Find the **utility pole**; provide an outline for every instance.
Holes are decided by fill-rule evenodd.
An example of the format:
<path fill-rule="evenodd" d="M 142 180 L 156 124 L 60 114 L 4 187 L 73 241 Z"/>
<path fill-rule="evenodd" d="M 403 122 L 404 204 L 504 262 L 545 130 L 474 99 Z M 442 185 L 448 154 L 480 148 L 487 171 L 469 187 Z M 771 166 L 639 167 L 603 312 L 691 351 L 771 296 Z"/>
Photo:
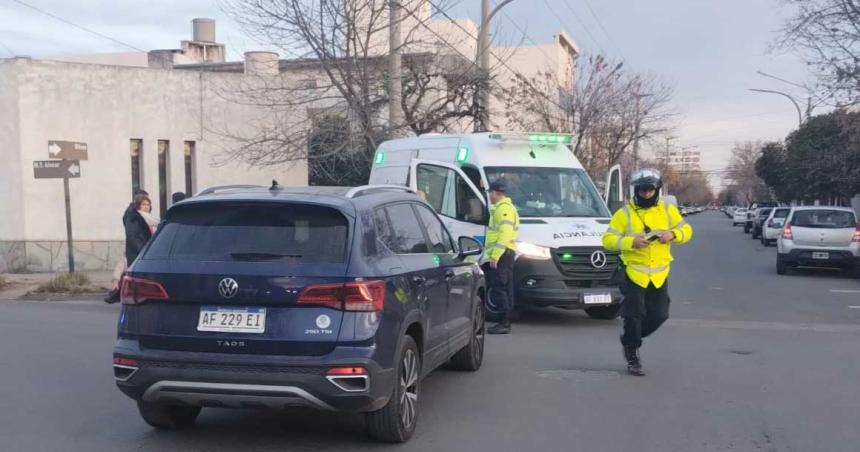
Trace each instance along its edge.
<path fill-rule="evenodd" d="M 474 132 L 483 132 L 489 130 L 490 114 L 489 110 L 490 100 L 490 82 L 491 78 L 489 58 L 490 39 L 489 34 L 490 22 L 493 16 L 500 11 L 502 7 L 512 2 L 514 0 L 504 0 L 491 10 L 490 7 L 490 0 L 482 0 L 482 16 L 477 45 L 477 54 L 476 58 L 479 71 L 478 97 L 479 115 L 474 127 Z"/>
<path fill-rule="evenodd" d="M 402 44 L 401 35 L 401 9 L 400 0 L 390 0 L 389 5 L 389 30 L 390 34 L 389 39 L 389 94 L 390 98 L 389 103 L 389 129 L 392 134 L 399 136 L 405 123 L 402 107 L 402 72 L 401 49 Z"/>

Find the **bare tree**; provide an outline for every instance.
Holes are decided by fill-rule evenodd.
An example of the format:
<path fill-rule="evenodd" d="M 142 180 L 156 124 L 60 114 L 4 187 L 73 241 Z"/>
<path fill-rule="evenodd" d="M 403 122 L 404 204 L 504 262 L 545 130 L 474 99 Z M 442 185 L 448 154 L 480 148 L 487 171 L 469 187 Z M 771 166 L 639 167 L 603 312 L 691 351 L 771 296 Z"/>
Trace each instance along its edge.
<path fill-rule="evenodd" d="M 269 117 L 256 128 L 236 132 L 227 125 L 219 131 L 236 143 L 228 157 L 256 165 L 271 165 L 308 159 L 321 165 L 320 170 L 330 175 L 338 174 L 329 164 L 341 162 L 348 167 L 363 168 L 367 173 L 375 149 L 391 130 L 405 128 L 417 133 L 448 130 L 460 121 L 474 118 L 473 93 L 478 82 L 475 64 L 429 40 L 421 9 L 427 6 L 422 0 L 399 0 L 401 16 L 403 72 L 401 80 L 405 124 L 388 124 L 386 110 L 389 98 L 388 50 L 389 0 L 221 0 L 223 8 L 258 42 L 295 58 L 281 62 L 277 75 L 250 77 L 240 84 L 221 88 L 222 95 L 234 101 L 266 109 Z M 334 123 L 343 128 L 342 140 L 318 140 L 320 136 L 332 136 L 331 128 Z M 436 8 L 446 8 L 447 1 L 434 2 Z M 336 184 L 339 179 L 323 178 Z M 316 139 L 314 146 L 308 146 L 312 138 Z"/>
<path fill-rule="evenodd" d="M 579 65 L 576 85 L 571 89 L 563 88 L 551 73 L 546 72 L 532 78 L 516 76 L 511 87 L 504 92 L 509 127 L 522 130 L 540 130 L 575 134 L 571 149 L 591 174 L 601 174 L 609 167 L 619 162 L 623 156 L 640 143 L 668 130 L 671 113 L 668 108 L 674 89 L 654 76 L 631 73 L 625 70 L 623 62 L 612 62 L 601 56 L 589 58 Z"/>
<path fill-rule="evenodd" d="M 762 154 L 762 142 L 757 142 L 747 141 L 742 143 L 736 143 L 732 151 L 732 155 L 729 162 L 727 177 L 744 202 L 748 204 L 760 199 L 769 198 L 769 193 L 767 187 L 762 179 L 757 175 L 756 168 L 756 162 Z"/>
<path fill-rule="evenodd" d="M 816 71 L 819 82 L 819 96 L 822 101 L 830 101 L 831 104 L 856 105 L 860 100 L 860 0 L 783 0 L 792 10 L 792 14 L 782 31 L 782 35 L 777 45 L 783 48 L 791 48 L 799 51 L 809 66 Z"/>

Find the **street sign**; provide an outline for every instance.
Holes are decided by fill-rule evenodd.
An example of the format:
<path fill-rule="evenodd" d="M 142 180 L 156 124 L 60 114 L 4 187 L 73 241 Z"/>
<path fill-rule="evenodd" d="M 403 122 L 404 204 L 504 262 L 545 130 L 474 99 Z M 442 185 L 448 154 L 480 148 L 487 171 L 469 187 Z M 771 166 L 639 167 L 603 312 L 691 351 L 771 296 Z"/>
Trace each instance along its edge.
<path fill-rule="evenodd" d="M 76 160 L 46 160 L 42 161 L 33 161 L 34 177 L 38 179 L 71 178 L 79 178 L 81 173 L 80 162 Z"/>
<path fill-rule="evenodd" d="M 88 147 L 86 143 L 64 141 L 48 140 L 48 148 L 49 158 L 55 159 L 72 160 L 88 160 Z"/>

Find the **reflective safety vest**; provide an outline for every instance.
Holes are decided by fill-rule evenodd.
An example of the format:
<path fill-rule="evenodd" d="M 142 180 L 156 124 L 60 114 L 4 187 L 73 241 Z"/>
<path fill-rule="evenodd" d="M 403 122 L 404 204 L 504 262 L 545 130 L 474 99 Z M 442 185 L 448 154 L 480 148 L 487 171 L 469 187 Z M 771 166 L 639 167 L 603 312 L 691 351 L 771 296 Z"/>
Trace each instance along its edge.
<path fill-rule="evenodd" d="M 497 261 L 502 257 L 506 249 L 517 250 L 514 241 L 517 236 L 520 223 L 518 212 L 509 197 L 504 197 L 492 207 L 490 214 L 490 218 L 485 241 L 485 255 L 488 260 Z"/>
<path fill-rule="evenodd" d="M 609 251 L 621 251 L 621 259 L 625 265 L 628 278 L 643 288 L 652 283 L 658 288 L 662 287 L 669 274 L 672 259 L 671 250 L 671 243 L 683 244 L 692 238 L 693 230 L 674 205 L 659 201 L 655 206 L 648 208 L 639 208 L 630 202 L 614 214 L 607 230 L 602 237 L 603 246 Z M 675 236 L 672 242 L 664 244 L 655 239 L 648 246 L 638 249 L 633 248 L 634 237 L 644 233 L 646 223 L 653 232 L 672 231 Z"/>

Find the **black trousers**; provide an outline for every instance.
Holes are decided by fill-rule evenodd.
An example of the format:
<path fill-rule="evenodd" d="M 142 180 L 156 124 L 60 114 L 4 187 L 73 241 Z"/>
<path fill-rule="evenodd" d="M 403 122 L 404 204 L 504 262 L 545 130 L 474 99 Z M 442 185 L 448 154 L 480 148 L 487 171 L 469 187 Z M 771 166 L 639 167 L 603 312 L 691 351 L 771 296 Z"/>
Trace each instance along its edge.
<path fill-rule="evenodd" d="M 490 309 L 502 315 L 503 319 L 507 319 L 514 306 L 514 282 L 513 273 L 515 261 L 515 252 L 508 248 L 499 260 L 496 269 L 492 269 L 487 262 L 483 267 L 487 280 L 490 302 Z"/>
<path fill-rule="evenodd" d="M 668 294 L 668 280 L 658 289 L 650 282 L 647 288 L 643 288 L 625 276 L 621 289 L 624 296 L 621 312 L 624 327 L 621 341 L 623 345 L 641 347 L 643 338 L 647 337 L 653 333 L 668 319 L 669 313 L 670 298 Z"/>

